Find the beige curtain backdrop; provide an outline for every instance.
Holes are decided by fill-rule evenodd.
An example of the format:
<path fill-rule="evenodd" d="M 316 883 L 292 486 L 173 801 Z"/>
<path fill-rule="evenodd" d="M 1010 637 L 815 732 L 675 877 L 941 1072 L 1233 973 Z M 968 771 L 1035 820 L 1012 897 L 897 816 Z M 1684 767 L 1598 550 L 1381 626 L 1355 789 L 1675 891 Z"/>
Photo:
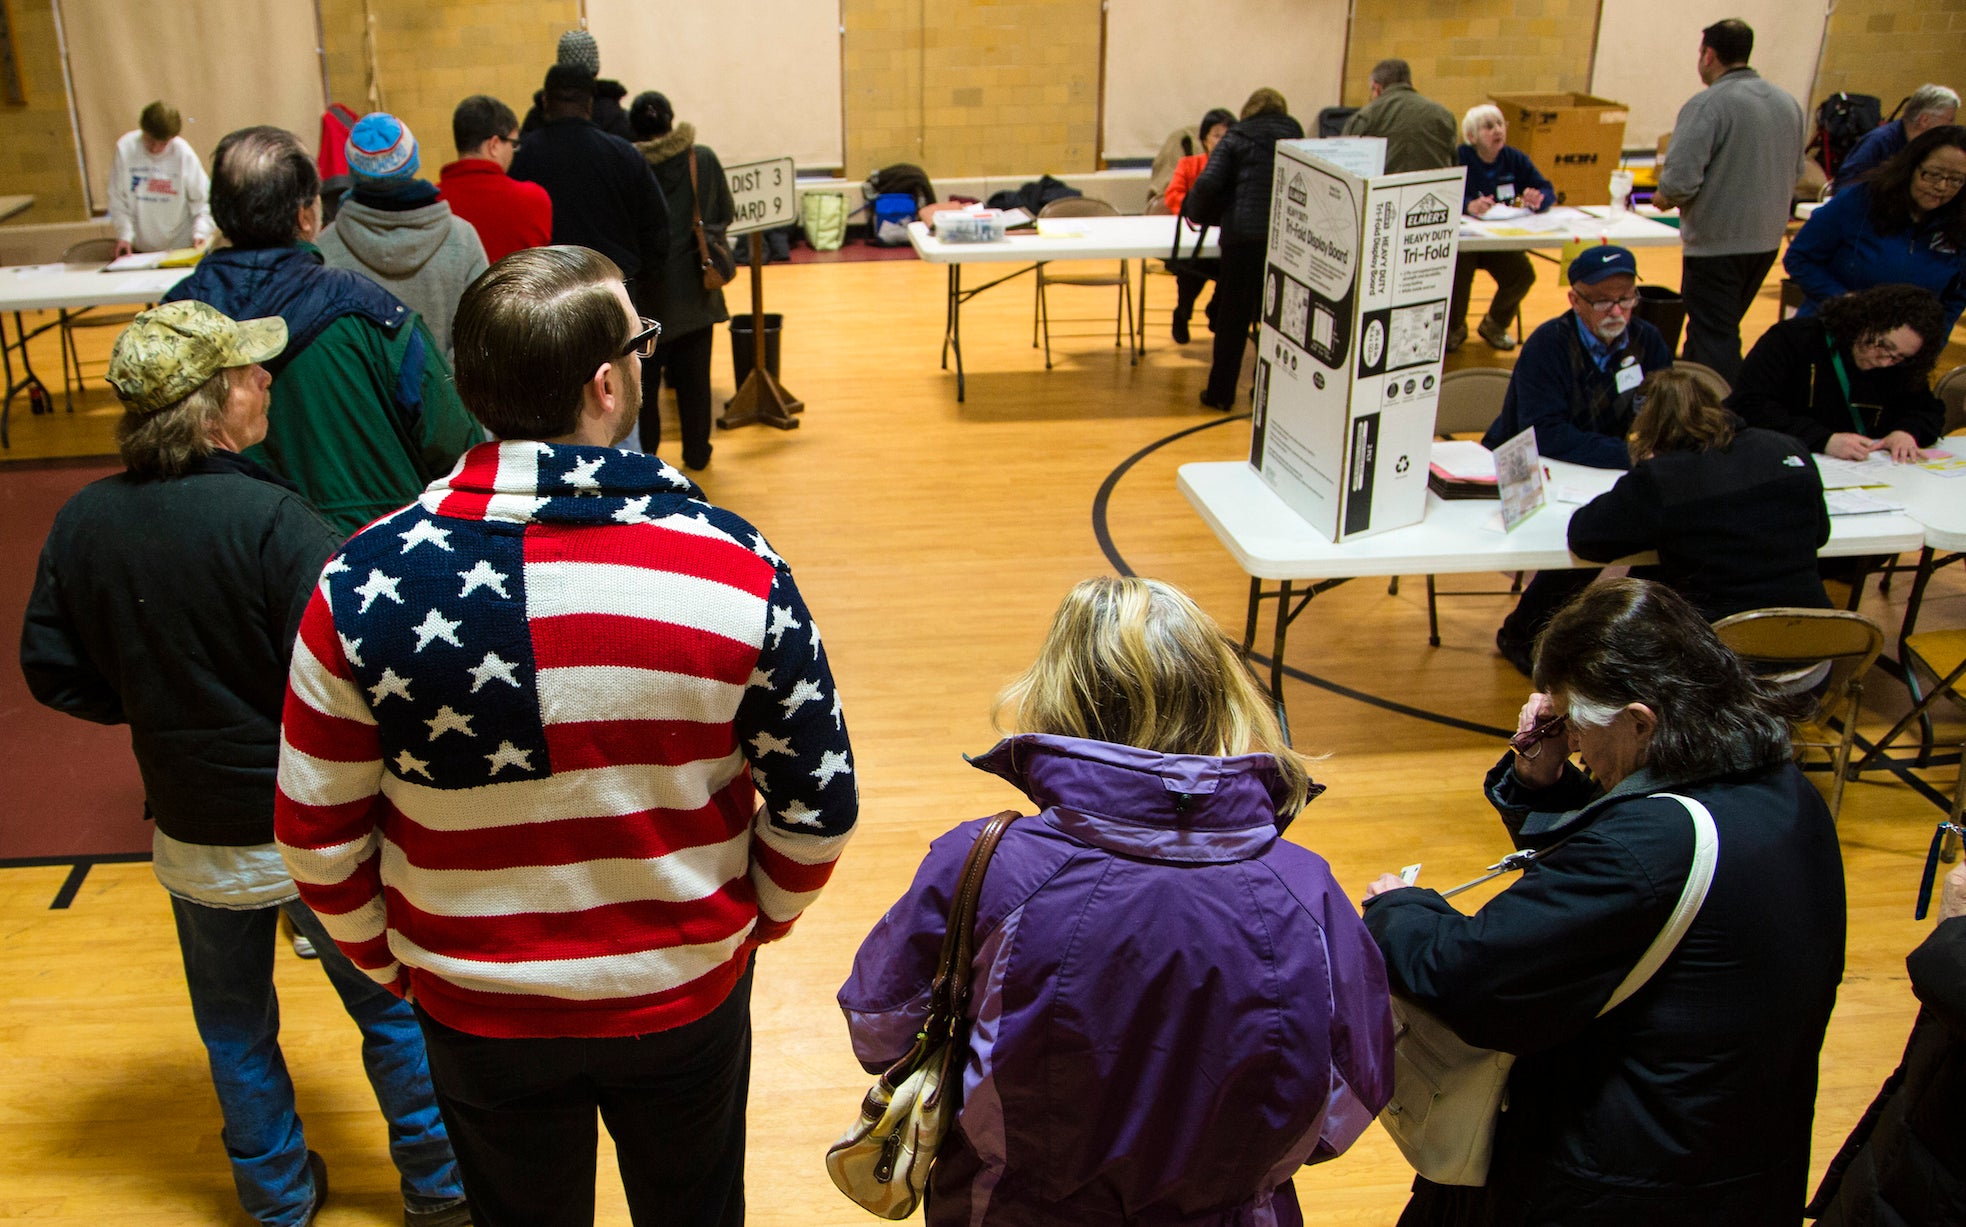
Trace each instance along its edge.
<path fill-rule="evenodd" d="M 1198 5 L 1186 0 L 1109 0 L 1107 19 L 1106 89 L 1103 152 L 1108 159 L 1153 157 L 1173 130 L 1194 125 L 1211 106 L 1237 111 L 1255 88 L 1267 86 L 1283 92 L 1294 115 L 1313 136 L 1317 111 L 1340 103 L 1348 8 L 1347 0 L 1218 0 Z"/>
<path fill-rule="evenodd" d="M 602 76 L 622 81 L 632 96 L 650 88 L 667 95 L 679 120 L 693 124 L 700 140 L 728 164 L 790 155 L 799 167 L 838 167 L 843 163 L 840 16 L 838 0 L 725 0 L 709 5 L 696 0 L 586 0 L 587 25 L 600 46 Z"/>
<path fill-rule="evenodd" d="M 251 124 L 274 124 L 297 132 L 311 149 L 316 143 L 324 103 L 314 4 L 307 0 L 182 0 L 163 6 L 138 0 L 57 0 L 66 42 L 91 212 L 104 213 L 116 139 L 136 127 L 141 109 L 160 98 L 179 108 L 184 120 L 183 134 L 209 169 L 213 148 L 226 133 Z"/>
<path fill-rule="evenodd" d="M 1604 0 L 1591 90 L 1595 95 L 1626 103 L 1631 108 L 1624 141 L 1627 148 L 1649 147 L 1672 129 L 1680 106 L 1703 87 L 1695 67 L 1702 28 L 1727 17 L 1745 20 L 1756 32 L 1751 64 L 1761 75 L 1791 93 L 1809 116 L 1813 116 L 1813 84 L 1827 23 L 1827 0 Z"/>

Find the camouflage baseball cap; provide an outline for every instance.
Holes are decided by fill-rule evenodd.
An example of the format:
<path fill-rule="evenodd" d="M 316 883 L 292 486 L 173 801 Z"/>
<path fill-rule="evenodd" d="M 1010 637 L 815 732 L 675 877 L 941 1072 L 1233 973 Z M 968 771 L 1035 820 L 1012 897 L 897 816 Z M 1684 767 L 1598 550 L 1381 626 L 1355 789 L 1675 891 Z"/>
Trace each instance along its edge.
<path fill-rule="evenodd" d="M 178 301 L 144 311 L 120 334 L 113 346 L 107 377 L 128 409 L 139 414 L 156 413 L 180 401 L 221 370 L 266 362 L 284 351 L 288 335 L 284 319 L 274 317 L 237 322 L 203 301 Z"/>

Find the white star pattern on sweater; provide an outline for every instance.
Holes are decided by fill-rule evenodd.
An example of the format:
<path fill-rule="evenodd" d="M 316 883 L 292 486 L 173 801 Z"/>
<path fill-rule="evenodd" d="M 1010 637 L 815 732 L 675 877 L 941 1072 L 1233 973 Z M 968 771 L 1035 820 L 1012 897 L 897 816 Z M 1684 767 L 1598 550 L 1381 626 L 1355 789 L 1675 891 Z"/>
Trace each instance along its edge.
<path fill-rule="evenodd" d="M 351 639 L 344 635 L 337 634 L 344 657 L 351 664 L 357 667 L 363 667 L 364 663 L 359 653 L 359 649 L 363 642 L 362 638 Z"/>
<path fill-rule="evenodd" d="M 585 493 L 598 493 L 600 485 L 596 474 L 605 462 L 605 456 L 594 456 L 576 461 L 568 471 L 565 479 L 567 483 Z"/>
<path fill-rule="evenodd" d="M 413 701 L 409 687 L 409 679 L 397 674 L 392 668 L 386 666 L 376 684 L 370 688 L 371 706 L 379 705 L 384 698 L 393 695 L 399 696 L 405 700 Z"/>
<path fill-rule="evenodd" d="M 344 556 L 336 555 L 325 567 L 322 572 L 321 578 L 325 579 L 330 576 L 346 572 L 351 569 Z"/>
<path fill-rule="evenodd" d="M 464 647 L 462 642 L 455 633 L 462 624 L 460 620 L 445 619 L 434 606 L 428 612 L 422 623 L 412 629 L 418 639 L 414 651 L 419 653 L 433 641 L 440 639 L 454 646 Z"/>
<path fill-rule="evenodd" d="M 772 675 L 770 671 L 758 668 L 754 666 L 750 676 L 746 683 L 746 688 L 761 688 L 770 689 L 772 682 Z"/>
<path fill-rule="evenodd" d="M 354 589 L 355 593 L 364 598 L 358 613 L 366 613 L 377 598 L 385 596 L 395 604 L 403 604 L 402 598 L 398 591 L 399 579 L 386 576 L 378 569 L 371 569 L 370 574 L 363 584 Z"/>
<path fill-rule="evenodd" d="M 472 676 L 474 680 L 470 693 L 475 693 L 494 677 L 515 687 L 521 687 L 513 672 L 516 664 L 505 661 L 494 652 L 488 652 L 480 664 L 467 670 Z"/>
<path fill-rule="evenodd" d="M 433 521 L 420 518 L 410 529 L 398 535 L 404 543 L 400 552 L 406 554 L 418 545 L 428 542 L 436 545 L 447 552 L 453 550 L 448 539 L 451 534 L 451 530 L 436 527 Z"/>
<path fill-rule="evenodd" d="M 835 720 L 836 730 L 843 729 L 843 719 L 840 695 L 836 688 L 834 694 L 831 714 Z"/>
<path fill-rule="evenodd" d="M 790 742 L 761 731 L 748 743 L 754 748 L 760 758 L 772 753 L 781 753 L 790 756 L 796 756 Z"/>
<path fill-rule="evenodd" d="M 465 583 L 459 597 L 467 597 L 478 588 L 483 587 L 493 590 L 501 597 L 510 598 L 510 593 L 505 586 L 508 575 L 493 568 L 488 560 L 481 559 L 469 571 L 457 573 Z"/>
<path fill-rule="evenodd" d="M 788 715 L 807 702 L 820 699 L 823 695 L 821 687 L 812 679 L 803 679 L 794 685 L 793 690 L 780 701 Z"/>
<path fill-rule="evenodd" d="M 434 779 L 429 770 L 429 763 L 425 760 L 418 759 L 407 750 L 403 750 L 398 755 L 395 761 L 399 774 L 406 776 L 414 772 L 421 774 L 428 779 Z"/>
<path fill-rule="evenodd" d="M 782 566 L 784 560 L 772 550 L 761 534 L 752 533 L 753 552 L 777 566 Z"/>
<path fill-rule="evenodd" d="M 471 716 L 456 712 L 451 706 L 445 705 L 440 707 L 435 717 L 424 721 L 430 727 L 430 740 L 434 741 L 445 732 L 457 731 L 467 736 L 476 736 L 470 725 Z"/>
<path fill-rule="evenodd" d="M 514 766 L 527 771 L 531 770 L 529 759 L 530 752 L 519 749 L 508 740 L 501 742 L 496 751 L 486 756 L 490 765 L 489 774 L 495 776 L 498 770 L 506 766 Z"/>
<path fill-rule="evenodd" d="M 771 610 L 771 623 L 766 633 L 771 637 L 773 647 L 777 647 L 780 639 L 787 631 L 800 629 L 804 625 L 793 618 L 791 608 L 783 606 L 774 606 Z"/>
<path fill-rule="evenodd" d="M 647 510 L 652 501 L 652 497 L 647 495 L 625 500 L 624 505 L 611 515 L 615 521 L 626 524 L 644 524 L 653 522 L 647 514 Z"/>
<path fill-rule="evenodd" d="M 846 756 L 843 752 L 827 751 L 822 754 L 820 764 L 809 774 L 823 788 L 829 785 L 834 776 L 849 773 L 851 768 Z"/>
<path fill-rule="evenodd" d="M 786 822 L 804 826 L 819 827 L 823 826 L 820 814 L 801 801 L 794 800 L 784 808 L 781 818 Z"/>

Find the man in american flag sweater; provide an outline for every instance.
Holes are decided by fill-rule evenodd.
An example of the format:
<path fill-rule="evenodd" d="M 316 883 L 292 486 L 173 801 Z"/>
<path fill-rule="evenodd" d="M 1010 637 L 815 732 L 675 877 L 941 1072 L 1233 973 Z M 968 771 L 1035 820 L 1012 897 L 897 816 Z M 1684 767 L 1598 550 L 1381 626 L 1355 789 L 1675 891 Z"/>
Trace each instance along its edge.
<path fill-rule="evenodd" d="M 414 504 L 361 530 L 328 564 L 301 624 L 285 708 L 275 834 L 302 895 L 357 966 L 417 1005 L 437 1089 L 478 1226 L 592 1223 L 597 1108 L 614 1139 L 636 1223 L 741 1223 L 752 949 L 784 936 L 825 882 L 858 814 L 851 750 L 819 635 L 786 566 L 756 530 L 655 457 L 615 449 L 640 410 L 640 364 L 660 330 L 635 316 L 615 265 L 585 248 L 523 250 L 499 262 L 464 294 L 455 325 L 458 388 L 467 407 L 503 441 L 476 447 Z"/>

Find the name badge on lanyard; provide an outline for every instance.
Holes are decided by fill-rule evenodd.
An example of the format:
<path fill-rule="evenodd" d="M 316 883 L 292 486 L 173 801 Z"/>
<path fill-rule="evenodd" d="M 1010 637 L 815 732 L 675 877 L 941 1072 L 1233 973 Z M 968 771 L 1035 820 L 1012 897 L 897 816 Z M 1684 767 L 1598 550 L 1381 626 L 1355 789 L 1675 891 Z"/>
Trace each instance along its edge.
<path fill-rule="evenodd" d="M 1628 358 L 1626 364 L 1616 372 L 1614 378 L 1617 391 L 1621 394 L 1631 391 L 1639 386 L 1643 379 L 1643 370 L 1636 362 Z"/>

